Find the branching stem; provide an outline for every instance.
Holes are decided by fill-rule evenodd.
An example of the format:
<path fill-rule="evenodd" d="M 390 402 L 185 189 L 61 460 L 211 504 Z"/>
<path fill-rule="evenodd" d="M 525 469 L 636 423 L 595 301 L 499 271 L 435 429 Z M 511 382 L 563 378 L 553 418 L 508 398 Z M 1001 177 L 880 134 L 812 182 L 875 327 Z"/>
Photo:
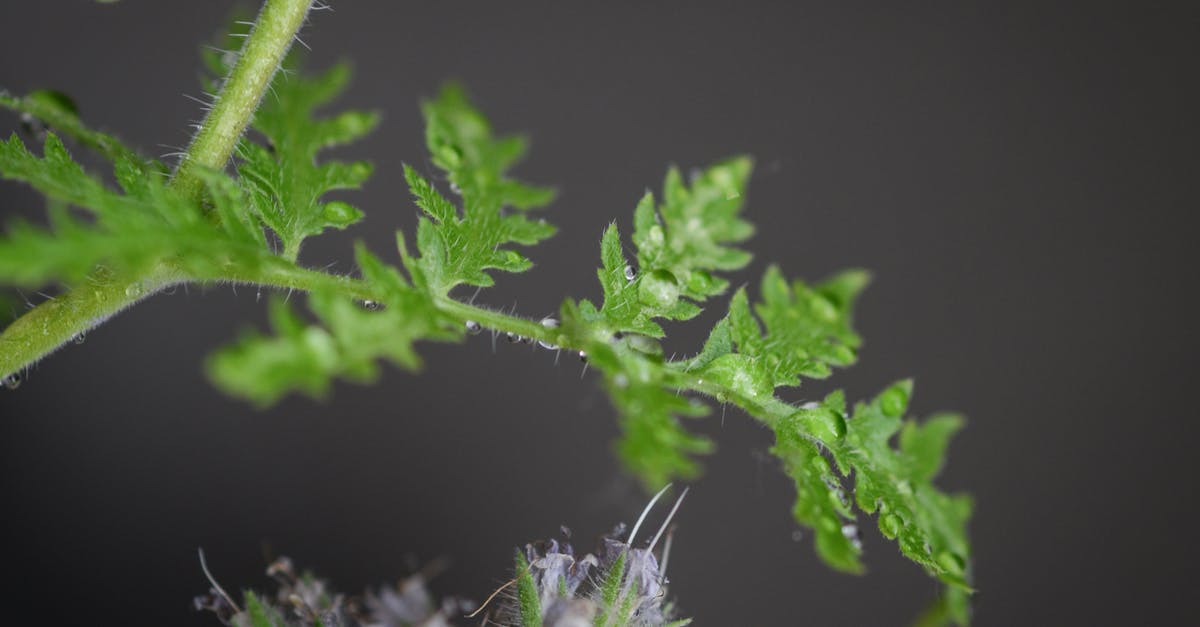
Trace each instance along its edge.
<path fill-rule="evenodd" d="M 202 193 L 203 181 L 193 173 L 197 166 L 222 170 L 229 160 L 237 141 L 244 132 L 310 8 L 313 0 L 266 0 L 230 74 L 226 79 L 211 109 L 184 156 L 171 184 L 182 193 L 195 197 Z M 0 378 L 18 373 L 73 339 L 138 301 L 174 283 L 196 280 L 240 280 L 236 277 L 189 277 L 177 275 L 168 265 L 161 265 L 146 275 L 132 276 L 99 270 L 63 294 L 31 309 L 0 333 Z"/>

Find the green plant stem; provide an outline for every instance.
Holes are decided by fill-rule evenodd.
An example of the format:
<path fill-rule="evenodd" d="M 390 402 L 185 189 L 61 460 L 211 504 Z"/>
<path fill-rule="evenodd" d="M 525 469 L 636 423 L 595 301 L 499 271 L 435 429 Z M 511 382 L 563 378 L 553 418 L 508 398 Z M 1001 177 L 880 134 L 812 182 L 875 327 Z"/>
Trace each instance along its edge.
<path fill-rule="evenodd" d="M 78 338 L 113 315 L 151 294 L 177 281 L 177 277 L 164 268 L 147 275 L 132 277 L 106 271 L 96 271 L 81 284 L 60 296 L 39 304 L 8 326 L 0 336 L 0 375 L 5 377 L 22 370 L 66 343 Z"/>
<path fill-rule="evenodd" d="M 266 0 L 230 74 L 225 81 L 214 103 L 180 163 L 172 182 L 179 191 L 194 197 L 203 190 L 203 181 L 193 174 L 196 165 L 211 169 L 224 169 L 238 140 L 251 120 L 274 75 L 291 45 L 309 10 L 312 0 Z"/>
<path fill-rule="evenodd" d="M 203 181 L 193 173 L 197 166 L 218 169 L 225 168 L 238 140 L 244 132 L 310 8 L 313 0 L 266 0 L 233 68 L 173 177 L 172 184 L 178 191 L 195 198 L 203 191 Z M 174 283 L 191 281 L 222 280 L 239 281 L 239 277 L 191 277 L 178 275 L 166 264 L 145 275 L 131 276 L 105 271 L 94 272 L 81 284 L 27 312 L 0 333 L 0 377 L 6 377 L 23 370 L 63 345 L 140 300 Z"/>
<path fill-rule="evenodd" d="M 373 292 L 367 284 L 351 277 L 337 276 L 284 263 L 249 273 L 244 272 L 208 277 L 207 281 L 231 281 L 256 286 L 290 290 L 309 291 L 322 287 L 333 287 L 349 297 L 364 300 L 381 300 L 381 295 Z M 514 334 L 557 346 L 562 350 L 572 351 L 580 348 L 571 346 L 570 339 L 554 328 L 543 326 L 540 322 L 446 297 L 435 298 L 435 306 L 444 314 L 464 324 L 469 320 L 494 331 Z M 702 394 L 723 403 L 732 402 L 743 408 L 752 416 L 772 426 L 797 411 L 792 405 L 774 396 L 763 398 L 749 398 L 728 387 L 703 378 L 685 369 L 686 360 L 667 362 L 667 386 Z"/>
<path fill-rule="evenodd" d="M 141 299 L 171 285 L 186 283 L 209 285 L 228 283 L 264 288 L 304 292 L 332 288 L 350 298 L 362 300 L 381 300 L 382 296 L 361 280 L 310 269 L 280 259 L 253 269 L 230 267 L 205 275 L 185 274 L 164 264 L 145 276 L 127 277 L 110 272 L 98 273 L 62 296 L 39 305 L 8 327 L 0 337 L 0 373 L 6 375 L 20 370 Z M 496 332 L 511 333 L 571 350 L 569 339 L 554 328 L 544 326 L 539 322 L 445 297 L 435 299 L 435 306 L 446 315 L 462 323 L 470 320 Z M 777 398 L 751 399 L 687 371 L 682 367 L 686 361 L 668 362 L 668 385 L 677 389 L 700 393 L 722 402 L 734 402 L 769 426 L 795 412 L 791 405 Z"/>

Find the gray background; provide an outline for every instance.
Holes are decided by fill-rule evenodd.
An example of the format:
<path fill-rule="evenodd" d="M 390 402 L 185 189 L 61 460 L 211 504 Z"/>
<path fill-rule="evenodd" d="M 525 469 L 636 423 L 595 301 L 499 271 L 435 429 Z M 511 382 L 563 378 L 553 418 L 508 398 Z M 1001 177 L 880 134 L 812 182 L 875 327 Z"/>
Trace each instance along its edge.
<path fill-rule="evenodd" d="M 307 247 L 303 260 L 349 272 L 352 239 L 362 238 L 391 261 L 393 230 L 412 232 L 416 215 L 399 175 L 402 160 L 429 170 L 416 103 L 449 77 L 462 78 L 500 129 L 529 131 L 535 148 L 520 173 L 563 191 L 547 217 L 562 227 L 558 237 L 532 251 L 534 272 L 500 279 L 480 300 L 538 317 L 567 297 L 597 297 L 598 236 L 611 219 L 628 230 L 634 201 L 674 162 L 688 169 L 742 151 L 757 156 L 748 214 L 759 226 L 755 264 L 735 279 L 751 284 L 770 260 L 792 275 L 816 278 L 848 265 L 871 268 L 877 280 L 862 300 L 857 326 L 868 340 L 859 365 L 831 381 L 859 399 L 903 376 L 917 377 L 916 413 L 955 408 L 970 416 L 940 483 L 974 492 L 978 625 L 1163 623 L 1194 593 L 1195 263 L 1188 211 L 1196 209 L 1197 17 L 1157 5 L 901 3 L 487 2 L 345 2 L 314 16 L 304 35 L 316 66 L 351 57 L 359 75 L 344 103 L 384 111 L 381 131 L 347 154 L 374 158 L 378 174 L 354 200 L 369 213 L 366 223 Z M 264 551 L 288 554 L 353 593 L 441 555 L 454 561 L 435 587 L 480 599 L 505 578 L 512 547 L 570 525 L 583 540 L 637 513 L 645 498 L 622 476 L 609 451 L 616 427 L 608 403 L 575 361 L 474 338 L 464 346 L 422 345 L 428 369 L 418 376 L 389 369 L 373 387 L 339 386 L 328 404 L 294 398 L 262 414 L 215 393 L 200 373 L 203 356 L 264 316 L 253 292 L 197 288 L 151 299 L 36 367 L 20 390 L 0 395 L 0 554 L 11 581 L 0 589 L 5 623 L 216 624 L 189 611 L 190 597 L 206 589 L 194 556 L 200 545 L 226 587 L 263 586 Z M 699 625 L 902 625 L 936 593 L 936 586 L 873 531 L 866 537 L 868 577 L 839 576 L 818 563 L 808 538 L 792 540 L 791 489 L 766 456 L 770 434 L 734 410 L 694 425 L 721 445 L 681 512 L 671 568 L 674 594 Z M 73 93 L 86 120 L 158 155 L 187 142 L 186 122 L 197 117 L 197 45 L 218 31 L 232 3 L 127 1 L 108 7 L 85 2 L 8 2 L 0 42 L 0 84 L 16 92 L 51 86 Z M 39 216 L 38 197 L 18 185 L 0 186 L 2 217 Z M 692 351 L 723 304 L 695 323 L 670 327 L 669 350 Z M 816 398 L 829 384 L 787 393 L 794 400 Z"/>

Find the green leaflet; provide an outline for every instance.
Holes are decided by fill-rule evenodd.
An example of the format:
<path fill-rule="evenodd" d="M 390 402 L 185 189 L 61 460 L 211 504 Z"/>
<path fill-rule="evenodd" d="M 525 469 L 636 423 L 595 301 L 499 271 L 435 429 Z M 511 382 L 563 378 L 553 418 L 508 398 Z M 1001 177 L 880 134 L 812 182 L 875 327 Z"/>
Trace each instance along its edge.
<path fill-rule="evenodd" d="M 645 360 L 627 353 L 620 368 L 607 368 L 610 373 L 606 378 L 606 386 L 614 407 L 619 412 L 622 435 L 617 444 L 618 455 L 628 469 L 641 479 L 648 491 L 657 490 L 674 478 L 692 479 L 699 475 L 700 468 L 691 456 L 710 453 L 714 447 L 710 439 L 689 433 L 679 422 L 676 416 L 699 417 L 709 414 L 709 407 L 700 401 L 683 397 L 664 387 L 659 369 L 651 366 Z"/>
<path fill-rule="evenodd" d="M 753 233 L 752 225 L 738 217 L 744 205 L 745 190 L 752 168 L 752 161 L 747 157 L 737 157 L 711 166 L 697 174 L 689 187 L 684 184 L 677 168 L 670 169 L 664 183 L 663 200 L 656 213 L 649 193 L 635 210 L 635 229 L 633 239 L 638 249 L 638 263 L 640 273 L 656 271 L 669 273 L 677 282 L 681 295 L 697 301 L 722 293 L 728 283 L 708 273 L 713 270 L 737 270 L 749 263 L 751 254 L 727 245 L 747 240 Z"/>
<path fill-rule="evenodd" d="M 752 165 L 750 158 L 740 157 L 715 164 L 697 174 L 688 188 L 676 167 L 669 171 L 664 184 L 662 204 L 656 209 L 654 195 L 647 191 L 636 207 L 633 240 L 637 248 L 637 269 L 627 263 L 615 224 L 608 227 L 602 241 L 602 267 L 599 278 L 604 291 L 604 301 L 598 315 L 591 313 L 594 307 L 585 301 L 580 306 L 589 317 L 602 318 L 612 331 L 637 333 L 662 338 L 663 330 L 653 319 L 687 320 L 701 312 L 698 303 L 726 291 L 729 282 L 711 274 L 716 270 L 736 270 L 749 263 L 750 253 L 727 246 L 747 239 L 753 232 L 752 226 L 739 218 Z"/>
<path fill-rule="evenodd" d="M 116 137 L 87 128 L 82 122 L 75 106 L 68 96 L 52 90 L 38 90 L 19 98 L 0 91 L 0 106 L 19 112 L 38 120 L 56 132 L 70 137 L 81 144 L 96 151 L 111 161 L 125 160 L 164 172 L 160 164 L 145 159 L 121 143 Z"/>
<path fill-rule="evenodd" d="M 360 111 L 346 111 L 327 118 L 316 117 L 315 111 L 344 91 L 350 77 L 349 65 L 340 64 L 322 74 L 314 76 L 279 73 L 272 83 L 272 92 L 263 101 L 254 118 L 253 127 L 266 141 L 265 145 L 245 139 L 238 146 L 238 173 L 252 200 L 255 215 L 282 240 L 284 257 L 295 259 L 303 240 L 331 228 L 343 229 L 361 219 L 363 212 L 343 201 L 321 201 L 326 193 L 337 190 L 359 189 L 374 169 L 369 162 L 317 161 L 318 153 L 327 148 L 352 142 L 366 135 L 378 125 L 379 114 Z"/>
<path fill-rule="evenodd" d="M 333 379 L 339 377 L 361 383 L 370 383 L 378 377 L 378 360 L 385 360 L 409 370 L 419 369 L 421 362 L 413 347 L 415 341 L 425 339 L 454 341 L 462 337 L 462 328 L 435 308 L 428 294 L 412 286 L 393 268 L 382 263 L 359 245 L 357 256 L 363 279 L 381 294 L 380 300 L 365 307 L 347 298 L 334 286 L 314 291 L 310 297 L 310 307 L 321 325 L 307 325 L 278 299 L 272 300 L 271 315 L 274 338 L 249 333 L 238 342 L 214 354 L 208 364 L 209 375 L 217 385 L 227 392 L 264 406 L 272 404 L 291 391 L 299 391 L 319 399 L 328 395 Z"/>
<path fill-rule="evenodd" d="M 744 288 L 733 295 L 729 314 L 715 326 L 701 353 L 690 359 L 666 364 L 648 356 L 636 361 L 623 343 L 593 344 L 597 367 L 605 371 L 614 406 L 622 413 L 623 437 L 618 447 L 627 466 L 652 486 L 697 472 L 689 454 L 706 452 L 708 441 L 699 445 L 679 427 L 674 416 L 705 413 L 675 394 L 673 388 L 698 387 L 765 420 L 777 434 L 773 450 L 798 490 L 793 514 L 799 523 L 813 530 L 817 552 L 832 567 L 849 572 L 862 572 L 861 547 L 851 503 L 842 484 L 844 475 L 855 478 L 855 504 L 866 513 L 879 513 L 879 526 L 887 538 L 897 538 L 902 552 L 950 585 L 967 588 L 969 546 L 965 526 L 971 509 L 968 498 L 943 495 L 930 484 L 941 465 L 948 439 L 962 424 L 958 416 L 936 416 L 923 423 L 900 423 L 912 387 L 908 383 L 891 387 L 871 404 L 858 405 L 853 418 L 847 418 L 845 397 L 837 391 L 821 402 L 793 408 L 774 397 L 775 388 L 799 385 L 801 378 L 828 377 L 832 367 L 853 364 L 860 341 L 851 324 L 854 301 L 867 282 L 866 273 L 848 270 L 812 287 L 798 280 L 789 284 L 776 267 L 768 268 L 761 285 L 762 301 L 752 306 Z M 615 268 L 620 248 L 612 227 L 605 237 L 605 270 L 600 271 L 608 302 L 620 302 L 628 288 L 605 273 Z M 954 602 L 955 619 L 965 623 L 965 603 Z M 892 450 L 886 442 L 899 432 L 899 450 Z M 965 599 L 962 595 L 947 593 L 948 600 Z M 836 461 L 836 469 L 826 458 L 823 449 Z M 581 306 L 578 316 L 586 322 L 587 314 Z"/>
<path fill-rule="evenodd" d="M 736 345 L 738 354 L 750 357 L 752 361 L 747 367 L 756 377 L 769 381 L 769 387 L 798 386 L 801 378 L 826 378 L 831 372 L 831 366 L 848 366 L 856 360 L 855 350 L 861 341 L 851 328 L 854 299 L 867 282 L 867 275 L 859 270 L 844 272 L 812 288 L 800 281 L 795 281 L 789 286 L 777 267 L 773 266 L 766 271 L 761 284 L 763 302 L 753 307 L 766 332 L 751 313 L 744 290 L 740 290 L 732 299 L 728 318 L 732 342 Z"/>
<path fill-rule="evenodd" d="M 715 394 L 720 402 L 730 402 L 757 416 L 767 416 L 770 408 L 785 406 L 773 396 L 777 387 L 799 385 L 799 377 L 827 377 L 831 365 L 849 365 L 860 340 L 851 328 L 852 302 L 867 280 L 863 272 L 845 272 L 812 288 L 798 281 L 789 287 L 776 267 L 767 270 L 762 283 L 764 301 L 752 309 L 744 288 L 734 294 L 728 315 L 715 326 L 700 353 L 691 359 L 652 367 L 660 394 L 655 402 L 644 402 L 652 396 L 641 392 L 637 417 L 630 414 L 624 394 L 613 393 L 614 405 L 622 411 L 624 425 L 658 425 L 657 429 L 626 430 L 618 450 L 639 452 L 636 462 L 627 462 L 649 486 L 660 485 L 675 477 L 687 478 L 698 470 L 687 454 L 704 452 L 709 448 L 686 435 L 669 416 L 681 414 L 679 406 L 692 411 L 691 404 L 682 402 L 668 383 L 680 376 L 691 376 L 699 385 L 720 388 Z M 807 436 L 835 441 L 845 433 L 844 421 L 818 412 L 785 408 Z M 622 291 L 632 288 L 609 278 L 605 303 L 620 302 Z M 780 448 L 782 458 L 807 455 L 796 445 Z M 612 251 L 617 237 L 611 226 L 605 238 L 605 251 Z M 607 369 L 603 361 L 597 366 L 612 374 L 629 368 L 621 363 Z M 859 568 L 840 558 L 832 561 L 852 571 Z M 579 317 L 587 320 L 586 304 L 579 306 Z M 816 513 L 800 521 L 812 525 Z M 614 267 L 606 252 L 605 267 Z M 820 486 L 809 482 L 809 488 L 820 491 Z M 602 284 L 608 272 L 601 270 Z M 564 320 L 571 312 L 564 308 Z"/>
<path fill-rule="evenodd" d="M 76 282 L 100 265 L 142 274 L 168 258 L 175 269 L 205 274 L 230 264 L 254 268 L 268 255 L 262 247 L 262 237 L 240 220 L 216 221 L 208 219 L 205 208 L 173 191 L 159 172 L 144 162 L 120 156 L 114 165 L 114 174 L 124 193 L 109 188 L 74 161 L 56 134 L 47 134 L 41 159 L 29 151 L 15 135 L 0 143 L 0 176 L 26 182 L 57 203 L 52 209 L 50 230 L 20 222 L 10 225 L 7 236 L 0 241 L 0 282 L 33 287 L 53 282 Z M 204 172 L 212 200 L 223 218 L 241 200 L 237 186 L 221 173 Z M 68 205 L 87 211 L 92 219 L 82 218 L 66 209 Z"/>
<path fill-rule="evenodd" d="M 522 211 L 544 206 L 553 200 L 555 194 L 552 189 L 523 183 L 508 177 L 506 172 L 523 157 L 528 148 L 528 140 L 521 135 L 494 136 L 486 117 L 468 101 L 465 90 L 459 85 L 450 82 L 442 88 L 437 98 L 421 103 L 426 125 L 426 143 L 434 164 L 446 173 L 449 182 L 462 194 L 468 213 L 479 206 L 494 210 L 509 206 Z"/>
<path fill-rule="evenodd" d="M 450 87 L 424 109 L 430 124 L 442 130 L 430 134 L 430 145 L 463 157 L 445 168 L 452 181 L 462 181 L 463 207 L 461 212 L 410 166 L 404 172 L 418 206 L 428 215 L 419 222 L 417 237 L 418 258 L 410 257 L 401 235 L 397 240 L 409 280 L 359 247 L 358 258 L 364 288 L 374 294 L 382 309 L 368 311 L 348 299 L 336 283 L 312 291 L 309 304 L 320 324 L 308 327 L 280 304 L 273 305 L 274 338 L 251 333 L 214 355 L 207 366 L 211 378 L 223 390 L 261 405 L 270 405 L 294 390 L 319 398 L 327 395 L 336 377 L 364 383 L 376 380 L 379 359 L 413 370 L 421 364 L 412 344 L 418 340 L 459 340 L 463 335 L 462 325 L 442 313 L 434 303 L 457 284 L 491 285 L 492 279 L 483 271 L 493 268 L 516 272 L 529 268 L 530 262 L 514 251 L 502 248 L 507 243 L 534 244 L 553 233 L 551 225 L 527 219 L 523 213 L 504 215 L 505 206 L 530 207 L 551 197 L 504 177 L 504 172 L 524 150 L 524 142 L 492 138 L 481 114 L 471 108 L 457 88 Z M 258 193 L 260 176 L 238 168 L 252 196 Z M 279 98 L 313 99 L 303 89 L 280 90 Z M 305 125 L 304 115 L 279 117 L 279 124 Z M 273 131 L 276 137 L 297 136 L 282 127 Z M 266 150 L 256 146 L 247 149 L 268 157 Z M 280 110 L 294 111 L 297 107 L 278 104 Z M 263 159 L 264 170 L 275 166 Z"/>
<path fill-rule="evenodd" d="M 340 200 L 324 201 L 323 197 L 331 191 L 359 189 L 373 171 L 373 166 L 365 161 L 317 160 L 322 150 L 354 142 L 373 131 L 380 121 L 379 113 L 349 109 L 324 118 L 317 112 L 344 92 L 352 75 L 348 63 L 340 63 L 320 74 L 306 74 L 298 71 L 303 56 L 294 49 L 283 62 L 283 70 L 276 74 L 252 121 L 251 129 L 257 133 L 259 142 L 249 132 L 239 143 L 236 151 L 238 176 L 251 202 L 244 210 L 276 234 L 280 241 L 284 259 L 295 260 L 305 239 L 323 232 L 329 228 L 343 229 L 359 221 L 364 216 L 357 207 Z M 217 45 L 202 49 L 202 57 L 212 77 L 224 77 L 232 67 L 251 22 L 234 19 L 228 33 L 218 38 Z M 216 79 L 210 77 L 204 82 L 209 91 L 217 91 Z"/>
<path fill-rule="evenodd" d="M 491 286 L 494 282 L 485 270 L 496 269 L 508 272 L 523 272 L 533 265 L 526 257 L 506 246 L 512 244 L 533 245 L 553 235 L 555 228 L 543 220 L 530 220 L 525 211 L 545 205 L 553 199 L 553 189 L 528 185 L 509 178 L 506 173 L 527 151 L 527 141 L 521 136 L 494 137 L 485 117 L 471 105 L 461 87 L 451 84 L 443 88 L 436 99 L 423 103 L 422 109 L 426 122 L 426 141 L 434 164 L 444 172 L 453 190 L 461 196 L 461 211 L 413 168 L 405 165 L 405 177 L 418 205 L 427 214 L 420 219 L 417 234 L 420 269 L 437 295 L 444 295 L 457 285 Z"/>
<path fill-rule="evenodd" d="M 962 418 L 952 415 L 938 415 L 921 423 L 902 420 L 912 391 L 912 382 L 904 381 L 890 387 L 869 403 L 859 403 L 847 423 L 846 438 L 832 444 L 829 449 L 840 471 L 847 475 L 854 471 L 856 503 L 864 512 L 878 514 L 878 526 L 885 536 L 896 539 L 902 553 L 948 584 L 969 589 L 969 566 L 970 550 L 966 527 L 972 508 L 970 496 L 948 495 L 937 490 L 931 483 L 941 465 L 948 438 L 962 426 Z M 899 448 L 895 449 L 888 442 L 899 432 Z"/>
<path fill-rule="evenodd" d="M 864 569 L 859 558 L 862 549 L 854 533 L 846 533 L 852 528 L 854 517 L 839 478 L 821 452 L 820 445 L 812 440 L 810 433 L 824 433 L 833 441 L 845 434 L 845 399 L 841 392 L 834 392 L 817 406 L 800 410 L 781 423 L 775 425 L 776 442 L 771 452 L 782 461 L 784 471 L 793 481 L 798 496 L 792 513 L 797 522 L 813 530 L 817 554 L 830 566 L 846 572 L 861 573 Z"/>

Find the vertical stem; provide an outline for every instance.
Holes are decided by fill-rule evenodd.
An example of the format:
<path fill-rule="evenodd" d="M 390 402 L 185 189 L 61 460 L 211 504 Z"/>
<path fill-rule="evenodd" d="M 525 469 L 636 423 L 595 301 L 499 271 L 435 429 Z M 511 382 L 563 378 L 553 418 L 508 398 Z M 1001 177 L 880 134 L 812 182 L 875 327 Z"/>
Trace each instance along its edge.
<path fill-rule="evenodd" d="M 193 174 L 194 167 L 199 166 L 215 169 L 223 169 L 228 161 L 238 140 L 251 120 L 269 84 L 292 43 L 309 10 L 312 0 L 266 0 L 232 70 L 198 132 L 194 137 L 175 174 L 173 181 L 175 188 L 186 195 L 196 196 L 202 188 L 202 181 Z"/>

